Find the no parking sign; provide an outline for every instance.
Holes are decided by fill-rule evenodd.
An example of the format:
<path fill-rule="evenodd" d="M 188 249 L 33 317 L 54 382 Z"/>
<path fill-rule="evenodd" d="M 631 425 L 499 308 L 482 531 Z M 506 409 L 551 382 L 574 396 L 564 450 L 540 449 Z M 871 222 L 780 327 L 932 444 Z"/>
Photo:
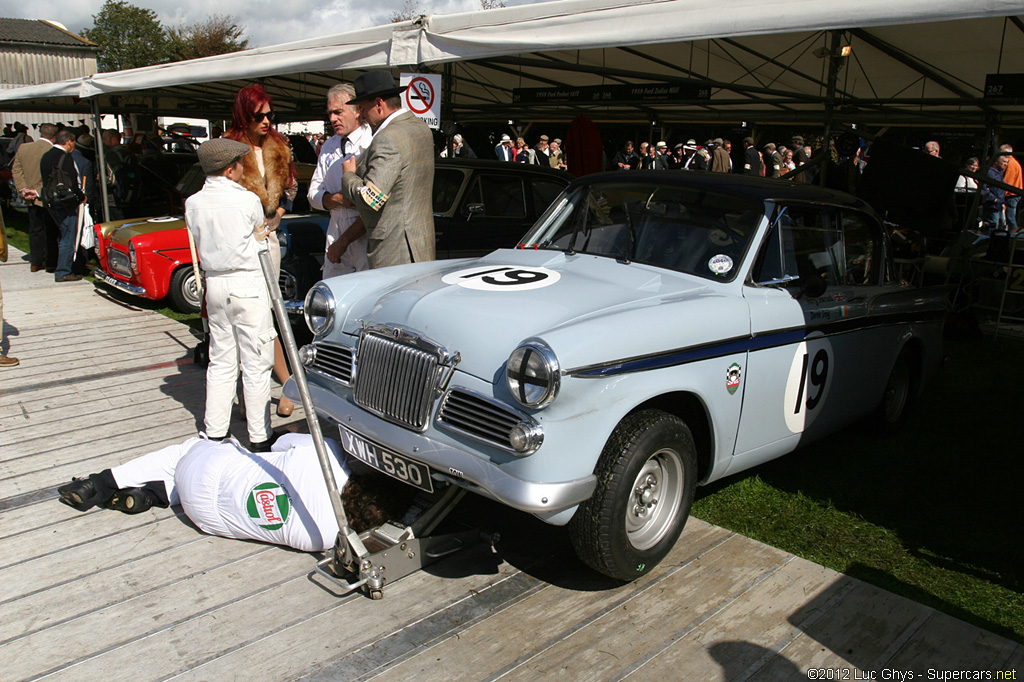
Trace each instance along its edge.
<path fill-rule="evenodd" d="M 441 75 L 431 74 L 402 73 L 400 79 L 400 85 L 407 88 L 402 96 L 403 107 L 407 109 L 423 120 L 430 128 L 439 129 L 440 119 Z"/>

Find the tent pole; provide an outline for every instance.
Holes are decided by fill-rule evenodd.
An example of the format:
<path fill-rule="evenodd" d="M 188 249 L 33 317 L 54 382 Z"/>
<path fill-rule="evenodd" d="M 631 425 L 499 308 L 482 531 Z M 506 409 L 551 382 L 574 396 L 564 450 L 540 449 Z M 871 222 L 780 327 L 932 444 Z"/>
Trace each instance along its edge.
<path fill-rule="evenodd" d="M 108 191 L 106 179 L 106 169 L 105 150 L 102 139 L 102 129 L 98 98 L 90 98 L 90 104 L 94 125 L 94 143 L 96 151 L 96 159 L 97 167 L 96 172 L 101 195 L 103 219 L 105 223 L 110 220 L 110 212 Z"/>
<path fill-rule="evenodd" d="M 823 148 L 822 153 L 831 156 L 831 130 L 834 116 L 837 80 L 843 57 L 840 55 L 842 31 L 834 30 L 830 32 L 828 60 L 829 64 L 826 99 Z M 827 181 L 828 158 L 822 166 L 822 171 L 819 176 L 819 184 L 824 187 Z"/>

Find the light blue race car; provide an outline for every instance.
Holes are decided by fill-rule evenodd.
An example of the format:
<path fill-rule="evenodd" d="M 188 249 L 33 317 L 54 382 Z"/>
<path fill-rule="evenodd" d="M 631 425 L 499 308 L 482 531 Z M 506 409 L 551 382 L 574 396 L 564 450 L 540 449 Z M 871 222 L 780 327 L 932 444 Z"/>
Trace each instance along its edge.
<path fill-rule="evenodd" d="M 912 287 L 894 277 L 889 244 L 880 222 L 863 202 L 841 193 L 803 184 L 702 173 L 629 172 L 593 175 L 573 182 L 549 207 L 520 245 L 476 259 L 422 263 L 348 275 L 318 283 L 305 299 L 305 316 L 316 340 L 301 351 L 317 413 L 337 424 L 346 451 L 374 467 L 419 489 L 456 484 L 557 525 L 568 524 L 575 550 L 586 563 L 609 576 L 628 581 L 652 569 L 672 548 L 688 517 L 696 486 L 771 460 L 871 414 L 885 427 L 895 427 L 940 360 L 945 301 L 939 293 Z"/>

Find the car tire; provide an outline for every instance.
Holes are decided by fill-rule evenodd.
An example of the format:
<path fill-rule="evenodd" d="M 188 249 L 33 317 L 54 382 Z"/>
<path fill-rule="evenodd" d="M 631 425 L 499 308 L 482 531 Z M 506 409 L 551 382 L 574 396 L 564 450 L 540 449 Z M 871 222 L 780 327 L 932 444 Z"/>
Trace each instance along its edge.
<path fill-rule="evenodd" d="M 196 283 L 195 274 L 192 264 L 179 267 L 173 272 L 170 282 L 168 295 L 174 308 L 183 313 L 195 313 L 200 312 L 201 300 Z"/>
<path fill-rule="evenodd" d="M 581 505 L 569 523 L 569 534 L 576 553 L 583 562 L 599 572 L 618 580 L 632 580 L 647 573 L 663 559 L 673 547 L 685 524 L 695 495 L 697 472 L 695 447 L 690 428 L 678 417 L 659 410 L 646 410 L 628 415 L 617 426 L 603 449 L 596 468 L 597 486 L 592 497 Z"/>
<path fill-rule="evenodd" d="M 874 417 L 875 430 L 881 435 L 888 435 L 898 430 L 905 420 L 914 396 L 913 385 L 913 373 L 907 351 L 902 351 L 898 357 L 891 371 Z"/>

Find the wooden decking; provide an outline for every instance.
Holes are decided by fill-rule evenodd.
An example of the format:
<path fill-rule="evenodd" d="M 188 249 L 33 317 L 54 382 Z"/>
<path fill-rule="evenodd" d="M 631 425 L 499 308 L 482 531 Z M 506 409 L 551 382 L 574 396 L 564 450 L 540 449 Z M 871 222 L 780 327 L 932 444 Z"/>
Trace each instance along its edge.
<path fill-rule="evenodd" d="M 185 326 L 107 296 L 88 283 L 54 284 L 50 275 L 32 274 L 17 253 L 0 269 L 9 352 L 23 361 L 18 368 L 0 370 L 0 682 L 27 680 L 363 680 L 807 680 L 807 668 L 844 668 L 856 671 L 911 670 L 921 679 L 931 670 L 1012 670 L 1024 675 L 1024 647 L 913 602 L 709 524 L 692 519 L 672 555 L 652 573 L 629 585 L 613 584 L 585 569 L 572 556 L 563 533 L 526 516 L 505 512 L 484 501 L 469 502 L 473 517 L 487 517 L 504 536 L 497 555 L 478 547 L 390 585 L 379 603 L 357 594 L 338 598 L 309 577 L 316 557 L 278 547 L 205 536 L 177 510 L 153 510 L 134 517 L 100 509 L 81 514 L 56 502 L 55 487 L 73 476 L 97 471 L 192 435 L 204 402 L 203 372 L 190 363 L 194 338 Z"/>

